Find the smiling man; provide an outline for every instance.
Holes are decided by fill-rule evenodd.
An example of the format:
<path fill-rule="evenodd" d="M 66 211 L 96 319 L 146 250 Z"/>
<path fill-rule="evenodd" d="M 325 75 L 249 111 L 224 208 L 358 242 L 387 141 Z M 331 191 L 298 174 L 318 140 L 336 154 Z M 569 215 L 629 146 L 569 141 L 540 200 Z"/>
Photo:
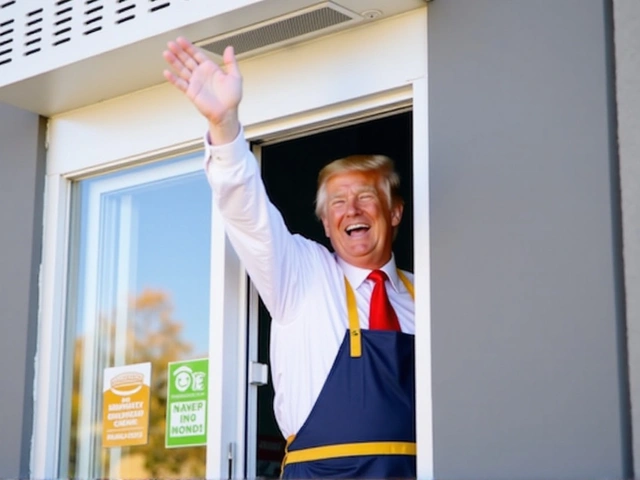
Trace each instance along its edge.
<path fill-rule="evenodd" d="M 338 256 L 354 266 L 377 269 L 389 261 L 392 254 L 392 244 L 395 230 L 402 218 L 403 202 L 398 193 L 399 179 L 393 168 L 393 163 L 388 157 L 377 155 L 354 155 L 334 162 L 321 169 L 316 204 L 316 214 L 323 223 L 325 232 Z"/>
<path fill-rule="evenodd" d="M 232 48 L 226 49 L 222 68 L 209 60 L 206 55 L 182 37 L 170 43 L 163 56 L 171 68 L 164 76 L 187 96 L 208 122 L 205 169 L 228 236 L 273 318 L 270 351 L 272 377 L 275 391 L 274 412 L 281 431 L 288 443 L 283 466 L 284 478 L 410 478 L 416 476 L 414 343 L 414 312 L 412 274 L 397 269 L 391 246 L 402 217 L 403 203 L 398 193 L 399 180 L 391 160 L 385 156 L 355 155 L 331 162 L 319 172 L 316 212 L 333 247 L 334 254 L 320 244 L 288 231 L 281 215 L 267 197 L 258 165 L 247 145 L 237 113 L 242 96 L 242 79 Z"/>

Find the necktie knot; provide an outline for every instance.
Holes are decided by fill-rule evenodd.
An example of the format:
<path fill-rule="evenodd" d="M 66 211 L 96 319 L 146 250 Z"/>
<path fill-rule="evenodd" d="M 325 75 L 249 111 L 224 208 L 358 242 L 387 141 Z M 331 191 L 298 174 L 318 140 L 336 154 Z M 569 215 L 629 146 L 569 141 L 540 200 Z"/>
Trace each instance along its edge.
<path fill-rule="evenodd" d="M 373 270 L 368 276 L 367 278 L 375 282 L 376 285 L 383 283 L 388 279 L 387 275 L 384 271 L 380 270 Z"/>
<path fill-rule="evenodd" d="M 385 272 L 378 270 L 373 270 L 367 278 L 373 281 L 374 285 L 370 302 L 369 328 L 372 330 L 389 330 L 400 331 L 400 328 L 396 313 L 393 309 L 388 298 L 385 283 L 388 277 Z"/>

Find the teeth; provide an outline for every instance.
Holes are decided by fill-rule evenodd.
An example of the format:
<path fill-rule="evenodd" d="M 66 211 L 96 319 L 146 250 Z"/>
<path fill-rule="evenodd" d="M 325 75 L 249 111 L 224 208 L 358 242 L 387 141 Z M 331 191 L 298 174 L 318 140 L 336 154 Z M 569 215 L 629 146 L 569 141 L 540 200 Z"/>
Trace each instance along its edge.
<path fill-rule="evenodd" d="M 363 228 L 368 229 L 369 227 L 369 225 L 365 224 L 352 224 L 354 225 L 350 225 L 345 229 L 346 233 L 350 234 L 352 231 L 358 229 Z"/>

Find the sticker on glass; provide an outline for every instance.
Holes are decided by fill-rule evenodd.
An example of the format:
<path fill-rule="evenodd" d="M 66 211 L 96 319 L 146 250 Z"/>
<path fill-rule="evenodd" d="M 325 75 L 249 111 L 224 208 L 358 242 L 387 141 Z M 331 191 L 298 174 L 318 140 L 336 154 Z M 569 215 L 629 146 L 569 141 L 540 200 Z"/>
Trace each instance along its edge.
<path fill-rule="evenodd" d="M 142 363 L 130 365 L 106 368 L 104 372 L 103 395 L 103 417 L 102 440 L 103 447 L 117 447 L 147 444 L 148 438 L 150 391 L 151 363 Z"/>
<path fill-rule="evenodd" d="M 167 411 L 165 443 L 166 447 L 170 448 L 205 445 L 207 441 L 207 427 L 208 369 L 208 359 L 191 360 L 169 363 L 168 376 Z"/>

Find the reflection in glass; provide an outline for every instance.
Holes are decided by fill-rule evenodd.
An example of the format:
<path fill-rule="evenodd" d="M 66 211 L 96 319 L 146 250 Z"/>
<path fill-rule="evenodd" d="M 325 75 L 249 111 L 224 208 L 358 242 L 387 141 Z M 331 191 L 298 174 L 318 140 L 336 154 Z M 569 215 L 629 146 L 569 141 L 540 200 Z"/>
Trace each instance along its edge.
<path fill-rule="evenodd" d="M 205 473 L 205 446 L 165 449 L 165 426 L 168 362 L 208 356 L 209 279 L 210 269 L 211 194 L 201 167 L 201 153 L 78 181 L 74 186 L 72 202 L 72 228 L 67 302 L 66 389 L 60 458 L 60 476 L 80 478 L 168 478 L 203 477 Z M 106 449 L 101 446 L 102 390 L 104 368 L 142 362 L 152 363 L 149 441 L 146 445 Z"/>

